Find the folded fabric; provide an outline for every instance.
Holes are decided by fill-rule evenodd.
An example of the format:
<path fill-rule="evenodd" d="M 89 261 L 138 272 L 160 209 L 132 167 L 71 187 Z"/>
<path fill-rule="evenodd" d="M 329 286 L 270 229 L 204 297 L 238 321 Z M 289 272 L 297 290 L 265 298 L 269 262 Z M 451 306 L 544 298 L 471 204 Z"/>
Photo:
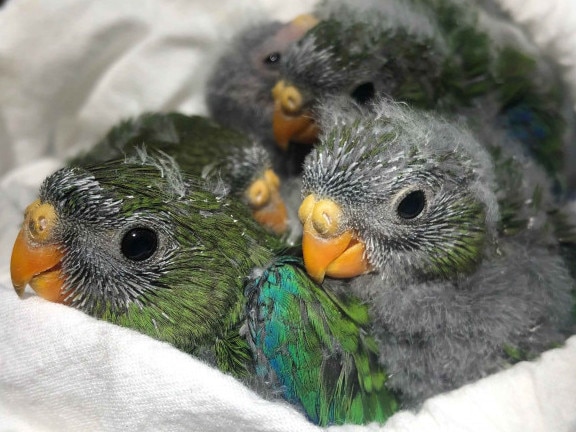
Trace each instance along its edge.
<path fill-rule="evenodd" d="M 311 8 L 315 0 L 219 0 L 213 3 L 202 0 L 53 0 L 45 3 L 32 0 L 10 0 L 0 10 L 0 177 L 0 431 L 221 431 L 319 431 L 297 409 L 281 401 L 266 401 L 232 378 L 169 346 L 137 333 L 92 318 L 70 308 L 47 302 L 31 294 L 19 300 L 10 285 L 9 255 L 25 206 L 32 201 L 43 178 L 61 165 L 65 156 L 90 145 L 118 120 L 148 110 L 178 110 L 190 113 L 204 113 L 203 87 L 218 53 L 237 29 L 251 21 L 269 16 L 286 19 Z M 400 412 L 382 425 L 330 427 L 335 431 L 576 431 L 576 335 L 563 347 L 546 352 L 536 361 L 523 363 L 452 392 L 429 399 L 418 413 Z M 565 67 L 565 74 L 576 91 L 576 4 L 571 0 L 502 0 L 503 6 L 532 32 L 537 42 Z"/>

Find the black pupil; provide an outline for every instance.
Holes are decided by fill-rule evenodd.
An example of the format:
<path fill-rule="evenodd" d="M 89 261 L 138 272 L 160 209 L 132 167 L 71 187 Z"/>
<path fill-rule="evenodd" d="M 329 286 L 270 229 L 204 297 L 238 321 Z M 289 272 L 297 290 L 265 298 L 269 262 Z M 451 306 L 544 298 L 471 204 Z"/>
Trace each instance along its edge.
<path fill-rule="evenodd" d="M 412 219 L 418 216 L 423 210 L 425 206 L 425 195 L 423 191 L 419 190 L 412 192 L 405 196 L 399 204 L 397 210 L 399 216 L 404 219 Z"/>
<path fill-rule="evenodd" d="M 270 54 L 265 58 L 264 62 L 267 64 L 273 64 L 277 63 L 280 59 L 281 58 L 281 54 L 279 52 L 275 52 Z"/>
<path fill-rule="evenodd" d="M 156 233 L 152 230 L 148 228 L 134 228 L 127 232 L 122 239 L 121 246 L 121 250 L 124 256 L 130 260 L 137 261 L 142 261 L 147 259 L 153 255 L 157 248 L 158 244 L 158 239 Z"/>

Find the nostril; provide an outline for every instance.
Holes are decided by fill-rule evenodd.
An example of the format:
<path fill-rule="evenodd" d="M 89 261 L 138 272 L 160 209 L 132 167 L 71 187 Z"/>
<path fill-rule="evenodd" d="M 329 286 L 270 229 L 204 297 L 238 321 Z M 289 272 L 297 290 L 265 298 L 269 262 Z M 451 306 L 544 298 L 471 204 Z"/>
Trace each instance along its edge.
<path fill-rule="evenodd" d="M 321 214 L 324 219 L 326 226 L 328 226 L 332 225 L 332 221 L 330 215 L 327 213 L 325 212 Z"/>
<path fill-rule="evenodd" d="M 28 228 L 30 235 L 36 238 L 40 236 L 49 229 L 49 224 L 48 220 L 46 216 L 34 214 L 29 217 L 28 224 Z"/>
<path fill-rule="evenodd" d="M 53 229 L 56 224 L 57 220 L 56 214 L 53 206 L 47 203 L 42 204 L 38 201 L 36 201 L 30 205 L 26 211 L 26 226 L 28 233 L 28 235 L 36 241 L 44 242 L 50 239 Z"/>
<path fill-rule="evenodd" d="M 28 222 L 28 231 L 32 234 L 34 234 L 36 230 L 35 227 L 35 223 L 33 219 L 29 219 Z"/>
<path fill-rule="evenodd" d="M 318 233 L 326 237 L 335 235 L 339 233 L 342 217 L 342 212 L 339 206 L 331 200 L 321 200 L 316 205 L 312 214 L 312 222 L 315 229 Z"/>
<path fill-rule="evenodd" d="M 41 232 L 45 230 L 46 230 L 48 223 L 46 217 L 42 216 L 39 216 L 38 219 L 37 223 L 38 231 Z"/>
<path fill-rule="evenodd" d="M 302 107 L 302 97 L 299 91 L 293 86 L 285 87 L 282 97 L 282 107 L 287 113 L 294 114 L 298 113 Z"/>
<path fill-rule="evenodd" d="M 325 214 L 324 213 L 317 217 L 312 220 L 312 222 L 314 227 L 317 232 L 322 235 L 326 235 L 330 231 L 331 223 L 330 218 L 327 218 Z"/>
<path fill-rule="evenodd" d="M 270 191 L 266 183 L 262 180 L 257 180 L 252 184 L 248 190 L 247 194 L 247 198 L 250 206 L 255 209 L 260 208 L 264 206 L 269 203 L 270 197 Z"/>

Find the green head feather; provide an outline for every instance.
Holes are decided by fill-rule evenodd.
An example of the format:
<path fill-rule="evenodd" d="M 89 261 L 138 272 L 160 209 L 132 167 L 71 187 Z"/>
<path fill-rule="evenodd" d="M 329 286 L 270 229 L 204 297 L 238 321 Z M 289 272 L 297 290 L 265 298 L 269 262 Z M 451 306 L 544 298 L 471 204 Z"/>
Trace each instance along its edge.
<path fill-rule="evenodd" d="M 66 254 L 61 264 L 67 303 L 92 315 L 137 330 L 189 352 L 213 357 L 221 368 L 239 374 L 244 373 L 239 366 L 247 356 L 247 346 L 237 337 L 243 309 L 243 280 L 253 267 L 263 265 L 271 259 L 273 249 L 278 246 L 277 241 L 252 221 L 244 205 L 228 196 L 215 194 L 206 183 L 184 173 L 168 158 L 148 155 L 139 162 L 128 162 L 122 159 L 83 168 L 64 168 L 47 178 L 40 191 L 40 200 L 54 205 L 58 218 L 55 241 Z M 228 351 L 237 352 L 235 357 L 221 357 Z"/>

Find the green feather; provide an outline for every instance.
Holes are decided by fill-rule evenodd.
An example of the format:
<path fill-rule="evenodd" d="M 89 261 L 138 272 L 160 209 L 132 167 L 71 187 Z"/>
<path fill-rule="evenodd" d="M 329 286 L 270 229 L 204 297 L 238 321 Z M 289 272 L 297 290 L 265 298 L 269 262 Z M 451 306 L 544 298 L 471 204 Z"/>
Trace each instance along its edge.
<path fill-rule="evenodd" d="M 396 410 L 396 401 L 385 388 L 386 373 L 379 365 L 376 344 L 365 330 L 369 321 L 366 307 L 352 298 L 339 299 L 326 293 L 308 278 L 298 259 L 288 257 L 279 240 L 252 221 L 245 206 L 232 196 L 215 194 L 210 184 L 179 169 L 172 159 L 148 155 L 139 161 L 120 159 L 79 167 L 63 168 L 47 178 L 40 191 L 40 200 L 53 206 L 58 216 L 52 242 L 59 245 L 64 255 L 61 265 L 67 304 L 100 319 L 129 328 L 170 344 L 207 362 L 255 387 L 268 393 L 269 381 L 260 372 L 263 364 L 276 364 L 280 371 L 293 371 L 290 390 L 280 385 L 288 401 L 304 408 L 312 421 L 318 424 L 379 421 L 383 422 Z M 266 333 L 276 335 L 282 354 L 261 351 L 244 329 L 253 331 L 252 310 L 251 295 L 259 287 L 273 296 L 274 306 L 280 314 L 265 318 Z M 133 259 L 125 242 L 134 229 L 154 233 L 154 249 L 147 255 Z"/>
<path fill-rule="evenodd" d="M 268 262 L 281 243 L 253 221 L 245 205 L 229 196 L 215 195 L 206 183 L 182 172 L 169 159 L 149 158 L 139 163 L 116 160 L 80 168 L 66 168 L 48 177 L 41 190 L 40 199 L 55 206 L 58 216 L 57 236 L 54 240 L 66 253 L 62 264 L 68 303 L 98 318 L 131 328 L 213 362 L 220 368 L 237 376 L 245 376 L 250 369 L 248 345 L 239 335 L 244 307 L 243 284 L 252 269 Z M 125 233 L 135 227 L 152 230 L 158 238 L 158 248 L 148 260 L 132 261 L 122 254 L 121 247 Z"/>
<path fill-rule="evenodd" d="M 156 154 L 165 154 L 174 159 L 183 171 L 196 176 L 208 176 L 214 181 L 223 180 L 233 193 L 240 196 L 253 181 L 263 174 L 265 170 L 271 168 L 271 160 L 266 150 L 243 134 L 218 124 L 210 119 L 200 116 L 189 116 L 173 112 L 171 113 L 145 113 L 133 119 L 123 121 L 114 127 L 92 148 L 69 161 L 69 166 L 84 166 L 122 157 L 136 159 L 148 152 Z"/>
<path fill-rule="evenodd" d="M 266 267 L 263 272 L 249 282 L 246 289 L 249 303 L 248 310 L 248 321 L 250 341 L 258 365 L 257 372 L 266 379 L 270 379 L 280 387 L 288 400 L 301 405 L 304 411 L 312 421 L 321 425 L 351 423 L 383 422 L 398 409 L 393 395 L 385 387 L 386 373 L 378 363 L 378 351 L 374 340 L 366 333 L 365 326 L 368 321 L 367 307 L 351 297 L 340 299 L 333 293 L 328 293 L 310 279 L 301 267 L 301 262 L 294 258 L 281 258 Z"/>

